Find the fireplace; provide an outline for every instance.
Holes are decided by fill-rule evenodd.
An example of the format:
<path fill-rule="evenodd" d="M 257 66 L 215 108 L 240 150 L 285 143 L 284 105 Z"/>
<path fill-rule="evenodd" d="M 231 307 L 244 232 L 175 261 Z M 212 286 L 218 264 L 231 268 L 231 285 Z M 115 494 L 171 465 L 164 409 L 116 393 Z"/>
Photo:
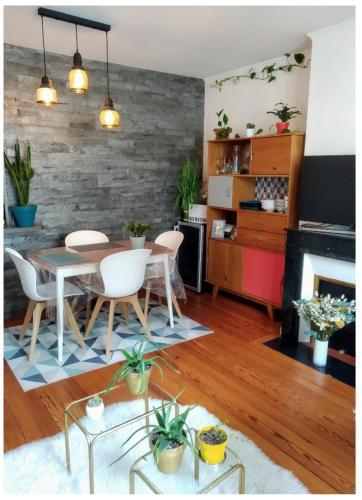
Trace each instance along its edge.
<path fill-rule="evenodd" d="M 284 283 L 284 292 L 282 310 L 282 323 L 281 338 L 283 343 L 294 344 L 308 341 L 309 337 L 306 333 L 308 329 L 303 321 L 297 315 L 292 301 L 301 298 L 310 299 L 317 285 L 321 294 L 330 293 L 337 296 L 344 292 L 348 298 L 354 295 L 355 273 L 355 240 L 352 236 L 319 233 L 292 229 L 287 230 L 286 261 Z"/>

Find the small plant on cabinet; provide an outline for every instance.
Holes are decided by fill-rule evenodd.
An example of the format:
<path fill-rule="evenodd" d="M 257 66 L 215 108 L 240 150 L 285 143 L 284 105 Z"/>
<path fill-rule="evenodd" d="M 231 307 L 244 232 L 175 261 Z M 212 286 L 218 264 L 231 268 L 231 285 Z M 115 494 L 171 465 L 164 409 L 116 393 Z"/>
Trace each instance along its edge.
<path fill-rule="evenodd" d="M 218 128 L 214 128 L 214 131 L 217 139 L 219 139 L 228 138 L 233 129 L 228 126 L 228 124 L 229 120 L 227 115 L 224 113 L 224 109 L 223 109 L 216 113 L 216 114 L 218 118 Z"/>
<path fill-rule="evenodd" d="M 297 115 L 303 114 L 299 111 L 298 111 L 296 107 L 290 107 L 282 102 L 278 102 L 280 103 L 275 104 L 274 110 L 266 112 L 268 114 L 272 114 L 278 117 L 280 121 L 276 123 L 277 133 L 289 132 L 289 121 Z"/>

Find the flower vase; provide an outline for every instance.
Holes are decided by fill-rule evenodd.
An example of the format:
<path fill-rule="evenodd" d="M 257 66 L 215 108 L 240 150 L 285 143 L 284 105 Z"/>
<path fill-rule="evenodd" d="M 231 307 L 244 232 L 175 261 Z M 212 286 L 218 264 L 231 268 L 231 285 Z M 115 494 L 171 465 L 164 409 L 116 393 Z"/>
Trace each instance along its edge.
<path fill-rule="evenodd" d="M 327 362 L 328 350 L 328 340 L 323 341 L 319 340 L 316 339 L 314 344 L 313 363 L 314 365 L 322 367 L 326 366 Z"/>

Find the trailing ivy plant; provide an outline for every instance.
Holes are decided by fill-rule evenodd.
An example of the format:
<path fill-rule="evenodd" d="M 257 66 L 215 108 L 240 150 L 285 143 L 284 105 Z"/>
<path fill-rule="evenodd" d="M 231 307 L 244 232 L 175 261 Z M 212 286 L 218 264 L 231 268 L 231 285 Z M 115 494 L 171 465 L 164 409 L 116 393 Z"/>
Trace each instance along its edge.
<path fill-rule="evenodd" d="M 224 84 L 228 82 L 238 83 L 243 78 L 247 78 L 253 80 L 262 80 L 269 83 L 277 79 L 277 73 L 281 71 L 290 73 L 295 68 L 305 69 L 308 67 L 310 60 L 305 61 L 305 55 L 302 53 L 296 53 L 292 55 L 289 53 L 285 53 L 286 61 L 285 65 L 279 65 L 275 63 L 267 65 L 259 73 L 252 68 L 250 68 L 248 73 L 226 77 L 221 80 L 216 80 L 211 84 L 211 88 L 215 88 L 221 91 Z"/>

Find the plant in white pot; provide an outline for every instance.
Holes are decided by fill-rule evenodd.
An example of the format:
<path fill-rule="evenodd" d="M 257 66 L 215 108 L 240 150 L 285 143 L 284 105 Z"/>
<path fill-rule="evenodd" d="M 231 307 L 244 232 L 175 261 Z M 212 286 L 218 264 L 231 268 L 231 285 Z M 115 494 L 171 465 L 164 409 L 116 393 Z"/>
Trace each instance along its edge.
<path fill-rule="evenodd" d="M 187 446 L 196 456 L 197 453 L 190 430 L 186 421 L 189 413 L 196 405 L 189 407 L 180 414 L 171 418 L 171 412 L 174 408 L 175 400 L 167 404 L 163 401 L 160 409 L 154 409 L 155 416 L 158 424 L 151 424 L 143 426 L 132 433 L 123 444 L 122 447 L 131 440 L 134 435 L 141 431 L 145 430 L 145 434 L 132 446 L 110 465 L 112 465 L 122 459 L 131 450 L 145 439 L 149 439 L 155 463 L 159 471 L 165 474 L 173 474 L 178 470 L 182 462 L 184 452 Z"/>
<path fill-rule="evenodd" d="M 15 188 L 17 199 L 17 205 L 11 207 L 11 211 L 18 227 L 30 227 L 34 225 L 34 221 L 37 208 L 37 205 L 29 204 L 30 183 L 35 174 L 34 170 L 31 165 L 31 152 L 30 145 L 28 142 L 22 157 L 21 157 L 19 141 L 17 140 L 15 144 L 15 154 L 13 160 L 9 159 L 8 155 L 4 151 L 4 161 L 6 169 Z"/>
<path fill-rule="evenodd" d="M 102 415 L 104 410 L 104 404 L 102 398 L 101 399 L 97 393 L 96 395 L 95 395 L 87 401 L 86 408 L 87 415 L 92 419 L 95 420 L 99 419 Z"/>
<path fill-rule="evenodd" d="M 138 222 L 130 221 L 126 221 L 124 224 L 124 229 L 132 234 L 130 237 L 131 245 L 133 249 L 137 249 L 144 248 L 145 238 L 144 233 L 151 228 L 150 224 Z"/>
<path fill-rule="evenodd" d="M 310 333 L 311 340 L 315 340 L 313 358 L 313 363 L 317 366 L 325 366 L 327 362 L 328 348 L 329 339 L 333 333 L 353 321 L 355 317 L 355 301 L 348 302 L 344 295 L 339 298 L 333 298 L 328 294 L 327 296 L 319 295 L 316 291 L 311 300 L 301 299 L 293 302 L 296 307 L 299 316 L 305 320 L 311 330 Z"/>
<path fill-rule="evenodd" d="M 263 131 L 264 130 L 260 128 L 256 130 L 255 129 L 255 124 L 251 123 L 247 123 L 246 126 L 246 136 L 249 137 L 255 136 L 261 134 Z"/>

